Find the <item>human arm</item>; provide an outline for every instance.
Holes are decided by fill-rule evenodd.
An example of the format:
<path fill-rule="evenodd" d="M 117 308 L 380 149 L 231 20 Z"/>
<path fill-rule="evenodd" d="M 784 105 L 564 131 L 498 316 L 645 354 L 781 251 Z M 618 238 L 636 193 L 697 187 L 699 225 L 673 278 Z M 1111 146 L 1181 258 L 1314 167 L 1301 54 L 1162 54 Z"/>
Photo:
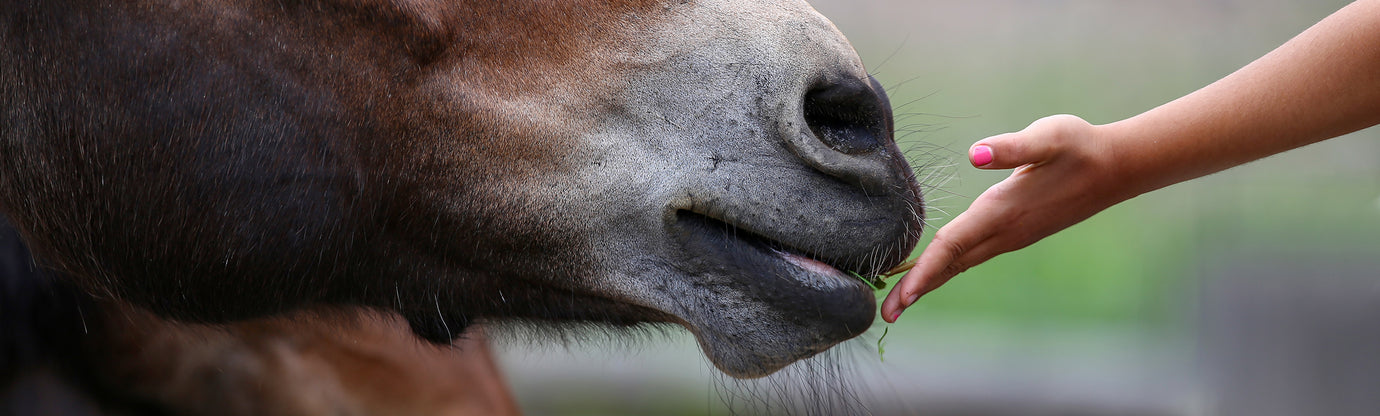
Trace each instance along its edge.
<path fill-rule="evenodd" d="M 1074 116 L 1056 116 L 1038 120 L 1025 130 L 986 138 L 970 147 L 969 156 L 974 165 L 984 169 L 1015 169 L 1011 176 L 987 190 L 965 211 L 939 230 L 919 258 L 917 264 L 898 282 L 882 304 L 882 316 L 893 323 L 903 309 L 959 273 L 1000 254 L 1019 249 L 1081 221 L 1110 206 L 1146 192 L 1380 123 L 1380 0 L 1359 0 L 1331 15 L 1277 49 L 1223 79 L 1186 96 L 1136 116 L 1115 123 L 1093 126 Z"/>

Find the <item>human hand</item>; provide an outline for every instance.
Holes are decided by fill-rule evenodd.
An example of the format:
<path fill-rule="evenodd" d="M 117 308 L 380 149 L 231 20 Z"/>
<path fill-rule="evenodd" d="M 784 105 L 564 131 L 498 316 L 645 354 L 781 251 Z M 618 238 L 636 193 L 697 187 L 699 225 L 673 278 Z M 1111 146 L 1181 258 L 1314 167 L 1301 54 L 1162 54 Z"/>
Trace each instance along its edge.
<path fill-rule="evenodd" d="M 895 322 L 902 311 L 924 294 L 936 289 L 954 276 L 997 255 L 1022 248 L 1085 219 L 1102 210 L 1137 194 L 1124 178 L 1104 126 L 1094 126 L 1075 116 L 1059 115 L 1038 120 L 1022 131 L 994 136 L 978 141 L 969 150 L 970 163 L 981 169 L 1015 169 L 1010 177 L 994 185 L 980 195 L 969 208 L 940 229 L 919 257 L 916 264 L 893 288 L 882 304 L 882 317 L 888 322 Z"/>
<path fill-rule="evenodd" d="M 913 268 L 895 286 L 881 306 L 884 320 L 894 322 L 904 308 L 966 269 L 1002 253 L 1020 249 L 1126 199 L 1151 190 L 1225 169 L 1259 158 L 1380 124 L 1380 87 L 1380 51 L 1372 40 L 1380 38 L 1380 0 L 1358 0 L 1338 11 L 1279 48 L 1215 83 L 1144 113 L 1109 125 L 1093 126 L 1074 116 L 1054 116 L 1036 121 L 1023 131 L 986 138 L 970 148 L 969 157 L 975 166 L 985 169 L 1015 169 L 1011 176 L 982 193 L 967 210 L 938 231 Z"/>

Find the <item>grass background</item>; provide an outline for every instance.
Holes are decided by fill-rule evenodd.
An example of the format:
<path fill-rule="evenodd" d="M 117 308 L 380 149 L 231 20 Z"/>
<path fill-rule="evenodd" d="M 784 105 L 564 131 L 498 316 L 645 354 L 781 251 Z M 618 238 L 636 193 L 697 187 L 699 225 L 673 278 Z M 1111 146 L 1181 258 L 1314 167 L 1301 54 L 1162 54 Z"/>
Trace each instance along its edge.
<path fill-rule="evenodd" d="M 1030 414 L 1030 409 L 1051 408 L 1086 414 L 1206 414 L 1213 399 L 1200 372 L 1198 319 L 1204 280 L 1222 265 L 1267 261 L 1365 262 L 1380 254 L 1380 132 L 1371 129 L 1138 197 L 1019 252 L 1008 254 L 975 268 L 925 298 L 888 332 L 885 363 L 878 360 L 874 343 L 883 325 L 835 354 L 851 368 L 854 387 L 868 392 L 869 407 L 879 414 Z M 970 143 L 986 136 L 1016 130 L 1045 115 L 1071 112 L 1099 124 L 1125 118 L 1195 90 L 1261 56 L 1348 1 L 1219 0 L 1138 2 L 1101 0 L 976 0 L 972 1 L 822 0 L 811 2 L 848 36 L 897 106 L 899 140 L 927 181 L 934 225 L 940 226 L 1006 173 L 969 168 L 962 154 Z M 569 350 L 513 348 L 503 357 L 522 406 L 532 415 L 726 414 L 733 404 L 743 413 L 773 413 L 733 400 L 733 386 L 705 364 L 688 335 L 612 349 L 605 341 Z"/>

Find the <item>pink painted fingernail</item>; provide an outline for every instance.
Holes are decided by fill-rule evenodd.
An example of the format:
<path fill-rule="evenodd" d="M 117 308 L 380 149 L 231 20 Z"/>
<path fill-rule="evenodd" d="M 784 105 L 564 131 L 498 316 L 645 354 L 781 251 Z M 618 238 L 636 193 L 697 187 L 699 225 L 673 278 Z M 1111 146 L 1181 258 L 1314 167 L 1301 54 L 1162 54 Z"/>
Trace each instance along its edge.
<path fill-rule="evenodd" d="M 899 317 L 902 314 L 900 313 L 904 310 L 898 310 L 892 314 L 890 318 L 890 322 L 895 322 Z"/>
<path fill-rule="evenodd" d="M 970 158 L 973 165 L 979 167 L 992 163 L 994 158 L 990 147 L 985 145 L 980 145 L 973 148 L 970 153 Z"/>

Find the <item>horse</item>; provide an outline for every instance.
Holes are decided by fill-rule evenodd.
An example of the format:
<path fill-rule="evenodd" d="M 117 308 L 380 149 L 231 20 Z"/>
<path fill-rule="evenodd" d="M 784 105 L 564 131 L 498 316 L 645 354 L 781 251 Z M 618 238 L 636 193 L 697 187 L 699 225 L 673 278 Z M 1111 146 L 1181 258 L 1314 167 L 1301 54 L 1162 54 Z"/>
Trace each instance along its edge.
<path fill-rule="evenodd" d="M 266 333 L 330 344 L 402 327 L 421 340 L 446 345 L 485 325 L 595 323 L 610 328 L 676 324 L 692 333 L 712 365 L 735 378 L 759 378 L 863 333 L 874 320 L 875 301 L 866 279 L 900 262 L 915 247 L 923 221 L 923 193 L 894 138 L 890 104 L 842 33 L 800 0 L 727 1 L 157 0 L 110 2 L 83 0 L 13 0 L 0 13 L 0 210 L 11 221 L 56 294 L 72 307 L 44 313 L 70 330 L 99 321 L 147 347 L 159 326 L 197 335 L 161 337 L 172 343 L 221 337 L 232 343 Z"/>
<path fill-rule="evenodd" d="M 357 309 L 309 310 L 219 325 L 176 322 L 118 302 L 99 302 L 36 267 L 14 229 L 0 220 L 0 315 L 6 339 L 0 343 L 0 374 L 5 378 L 0 393 L 0 415 L 107 415 L 130 414 L 247 415 L 378 414 L 517 416 L 518 408 L 495 365 L 481 328 L 476 327 L 451 345 L 441 346 L 417 341 L 397 315 Z"/>

